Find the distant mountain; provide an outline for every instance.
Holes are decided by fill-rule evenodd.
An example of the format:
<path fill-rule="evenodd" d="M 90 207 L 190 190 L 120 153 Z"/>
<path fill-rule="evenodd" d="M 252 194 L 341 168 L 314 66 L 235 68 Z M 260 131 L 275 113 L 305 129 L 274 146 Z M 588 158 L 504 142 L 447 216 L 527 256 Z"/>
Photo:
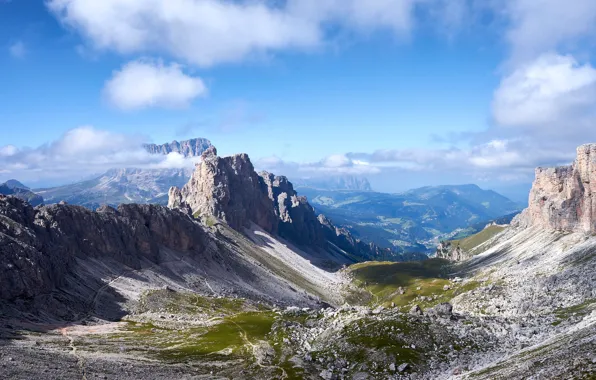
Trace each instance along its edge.
<path fill-rule="evenodd" d="M 336 176 L 321 178 L 303 178 L 295 180 L 296 188 L 307 187 L 325 190 L 344 190 L 367 191 L 372 191 L 371 185 L 367 179 L 363 177 L 348 175 Z"/>
<path fill-rule="evenodd" d="M 152 204 L 167 204 L 167 194 L 170 187 L 183 185 L 189 180 L 192 169 L 113 169 L 94 179 L 73 184 L 46 189 L 37 189 L 37 193 L 42 195 L 48 204 L 64 201 L 70 204 L 80 205 L 92 209 L 96 209 L 100 206 L 106 204 L 112 206 L 129 203 Z"/>
<path fill-rule="evenodd" d="M 168 190 L 173 186 L 182 186 L 188 181 L 193 169 L 151 169 L 121 168 L 110 170 L 96 178 L 67 185 L 57 187 L 35 190 L 45 198 L 45 202 L 49 204 L 64 201 L 70 204 L 80 205 L 91 209 L 95 209 L 104 204 L 115 206 L 123 203 L 158 204 L 167 204 L 168 196 Z M 160 145 L 150 144 L 144 145 L 145 150 L 153 154 L 166 155 L 173 152 L 179 153 L 187 157 L 196 157 L 212 146 L 208 139 L 197 138 L 189 140 Z"/>
<path fill-rule="evenodd" d="M 36 206 L 44 203 L 44 199 L 39 195 L 33 192 L 26 186 L 16 180 L 8 180 L 7 182 L 0 184 L 0 194 L 5 195 L 9 195 L 14 196 L 27 202 L 33 206 Z"/>
<path fill-rule="evenodd" d="M 206 150 L 213 146 L 209 140 L 202 138 L 197 138 L 179 142 L 177 141 L 160 145 L 152 144 L 145 144 L 144 147 L 150 154 L 162 154 L 166 155 L 170 153 L 179 153 L 186 157 L 198 157 Z"/>
<path fill-rule="evenodd" d="M 7 181 L 3 184 L 5 185 L 9 188 L 14 189 L 21 189 L 30 190 L 30 188 L 26 186 L 17 180 L 12 179 Z"/>
<path fill-rule="evenodd" d="M 336 224 L 346 228 L 359 238 L 372 241 L 384 247 L 392 246 L 400 248 L 405 251 L 417 251 L 432 252 L 440 239 L 456 238 L 474 233 L 482 229 L 489 221 L 521 210 L 522 206 L 491 190 L 484 190 L 475 185 L 462 185 L 460 186 L 440 186 L 420 188 L 397 194 L 357 191 L 329 191 L 306 188 L 300 188 L 301 193 L 307 196 L 317 211 L 330 217 Z"/>

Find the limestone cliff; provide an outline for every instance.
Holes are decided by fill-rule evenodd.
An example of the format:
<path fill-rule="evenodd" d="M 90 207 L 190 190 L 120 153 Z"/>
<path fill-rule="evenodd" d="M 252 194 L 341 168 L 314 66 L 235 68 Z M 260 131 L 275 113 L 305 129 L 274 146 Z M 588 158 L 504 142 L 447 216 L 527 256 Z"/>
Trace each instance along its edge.
<path fill-rule="evenodd" d="M 513 220 L 513 224 L 524 227 L 532 226 L 574 232 L 596 233 L 596 144 L 588 144 L 577 147 L 577 156 L 572 165 L 554 168 L 536 168 L 536 177 L 529 198 L 529 207 Z"/>
<path fill-rule="evenodd" d="M 134 269 L 140 268 L 142 260 L 157 261 L 160 246 L 182 252 L 202 252 L 210 242 L 201 226 L 184 214 L 160 206 L 148 205 L 121 205 L 116 209 L 105 206 L 94 212 L 82 207 L 63 204 L 35 208 L 14 197 L 0 196 L 0 254 L 3 264 L 0 270 L 0 299 L 29 298 L 45 293 L 61 285 L 65 274 L 69 271 L 77 258 L 112 259 Z"/>
<path fill-rule="evenodd" d="M 337 228 L 324 216 L 317 217 L 315 211 L 306 198 L 297 194 L 291 182 L 285 177 L 265 172 L 257 174 L 247 154 L 239 154 L 229 157 L 219 157 L 215 148 L 210 148 L 202 154 L 202 162 L 197 165 L 189 182 L 181 189 L 174 187 L 170 189 L 168 207 L 176 209 L 188 210 L 195 216 L 213 216 L 241 232 L 253 222 L 268 232 L 276 234 L 296 244 L 313 248 L 328 248 L 328 242 L 353 255 L 357 260 L 386 259 L 399 259 L 403 258 L 390 250 L 356 240 L 347 230 Z"/>
<path fill-rule="evenodd" d="M 277 232 L 276 218 L 266 191 L 266 187 L 262 180 L 257 174 L 247 154 L 240 154 L 224 158 L 217 156 L 217 150 L 213 147 L 203 153 L 202 162 L 198 164 L 189 182 L 181 189 L 174 187 L 170 189 L 168 207 L 173 208 L 190 207 L 194 216 L 211 215 L 225 222 L 236 230 L 240 230 L 244 227 L 249 227 L 252 221 L 268 232 Z"/>

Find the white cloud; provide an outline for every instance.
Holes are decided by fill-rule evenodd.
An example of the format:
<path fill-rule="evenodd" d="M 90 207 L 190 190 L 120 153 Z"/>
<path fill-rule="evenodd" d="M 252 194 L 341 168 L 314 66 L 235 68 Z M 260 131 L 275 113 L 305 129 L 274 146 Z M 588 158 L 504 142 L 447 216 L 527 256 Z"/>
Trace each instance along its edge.
<path fill-rule="evenodd" d="M 156 53 L 169 55 L 190 64 L 206 67 L 221 63 L 236 62 L 257 55 L 290 49 L 307 50 L 319 47 L 327 42 L 331 25 L 362 33 L 378 30 L 386 30 L 398 35 L 406 35 L 415 27 L 416 8 L 424 8 L 441 24 L 451 27 L 458 25 L 463 17 L 465 0 L 290 0 L 284 1 L 168 0 L 47 0 L 47 7 L 63 24 L 84 36 L 92 47 L 102 50 L 112 50 L 123 54 L 140 53 Z"/>
<path fill-rule="evenodd" d="M 513 60 L 524 61 L 531 60 L 548 51 L 572 47 L 577 40 L 592 35 L 596 30 L 596 1 L 590 0 L 575 0 L 571 1 L 551 0 L 505 0 L 496 2 L 500 12 L 503 8 L 510 21 L 510 26 L 507 32 L 507 37 L 512 47 Z"/>
<path fill-rule="evenodd" d="M 5 156 L 10 156 L 14 155 L 18 151 L 16 147 L 13 145 L 5 145 L 7 146 L 0 147 L 0 157 Z"/>
<path fill-rule="evenodd" d="M 217 63 L 237 61 L 255 53 L 294 47 L 309 48 L 317 45 L 320 40 L 319 31 L 316 24 L 288 13 L 279 8 L 269 7 L 263 2 L 238 2 L 211 0 L 73 0 L 51 0 L 47 3 L 50 10 L 66 25 L 80 32 L 97 48 L 114 50 L 121 53 L 163 52 L 198 66 L 211 66 Z"/>
<path fill-rule="evenodd" d="M 321 177 L 331 175 L 363 175 L 376 174 L 381 171 L 378 167 L 369 165 L 368 162 L 361 160 L 353 160 L 344 155 L 331 155 L 317 162 L 305 163 L 301 163 L 285 161 L 276 156 L 261 158 L 255 162 L 255 167 L 259 170 L 265 170 L 280 175 L 284 175 L 292 178 L 315 177 Z"/>
<path fill-rule="evenodd" d="M 187 107 L 195 98 L 206 95 L 207 89 L 203 82 L 200 78 L 190 76 L 184 73 L 181 66 L 177 64 L 164 65 L 163 63 L 144 60 L 130 62 L 123 66 L 121 70 L 114 72 L 113 77 L 105 84 L 104 94 L 111 104 L 121 109 L 128 110 L 139 109 L 149 107 L 180 108 Z"/>
<path fill-rule="evenodd" d="M 175 153 L 168 155 L 151 155 L 141 146 L 146 140 L 143 136 L 131 135 L 95 129 L 89 126 L 69 130 L 57 140 L 34 149 L 28 148 L 19 149 L 13 146 L 8 146 L 0 149 L 0 165 L 3 169 L 3 178 L 17 178 L 24 181 L 62 180 L 70 182 L 74 180 L 114 168 L 143 168 L 147 169 L 178 168 L 192 167 L 194 159 L 185 159 L 180 155 Z"/>
<path fill-rule="evenodd" d="M 553 54 L 546 54 L 527 64 L 522 66 L 503 79 L 500 86 L 495 93 L 493 108 L 494 116 L 499 125 L 545 128 L 549 126 L 560 128 L 562 123 L 573 123 L 577 117 L 587 109 L 592 109 L 596 104 L 596 70 L 589 64 L 580 65 L 573 57 Z M 573 125 L 567 126 L 573 128 Z"/>
<path fill-rule="evenodd" d="M 16 41 L 16 42 L 10 45 L 9 50 L 10 55 L 15 58 L 24 58 L 27 53 L 27 50 L 24 43 L 21 41 Z"/>

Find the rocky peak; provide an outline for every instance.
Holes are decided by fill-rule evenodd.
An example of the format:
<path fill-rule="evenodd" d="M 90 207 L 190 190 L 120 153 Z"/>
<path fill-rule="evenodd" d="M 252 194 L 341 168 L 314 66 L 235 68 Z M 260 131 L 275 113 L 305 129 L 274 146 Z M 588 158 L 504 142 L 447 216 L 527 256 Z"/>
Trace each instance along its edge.
<path fill-rule="evenodd" d="M 202 154 L 202 162 L 198 163 L 189 182 L 182 189 L 174 187 L 170 189 L 168 206 L 175 209 L 190 210 L 195 217 L 204 216 L 214 216 L 240 232 L 254 223 L 268 232 L 276 234 L 296 244 L 310 247 L 315 249 L 328 247 L 328 242 L 345 251 L 364 259 L 370 259 L 390 257 L 398 258 L 390 249 L 383 249 L 373 244 L 368 244 L 354 238 L 349 231 L 335 227 L 324 215 L 317 216 L 314 209 L 308 202 L 306 197 L 299 196 L 291 183 L 286 177 L 264 172 L 257 174 L 247 154 L 239 154 L 228 157 L 219 157 L 215 148 L 210 148 Z"/>
<path fill-rule="evenodd" d="M 512 223 L 523 227 L 534 226 L 559 230 L 592 233 L 596 233 L 596 144 L 586 144 L 577 148 L 577 156 L 572 165 L 553 168 L 537 168 L 535 181 L 530 192 L 528 208 L 521 213 Z"/>
<path fill-rule="evenodd" d="M 204 152 L 202 162 L 197 165 L 189 182 L 181 189 L 174 187 L 170 189 L 168 207 L 173 208 L 190 207 L 194 216 L 211 215 L 225 222 L 238 231 L 249 226 L 252 221 L 269 232 L 275 232 L 275 217 L 261 180 L 255 171 L 249 158 L 245 153 L 223 158 L 218 156 L 215 148 L 210 148 Z"/>
<path fill-rule="evenodd" d="M 145 144 L 144 147 L 150 154 L 161 154 L 166 155 L 173 152 L 178 153 L 186 157 L 198 157 L 202 155 L 202 153 L 213 146 L 209 140 L 202 138 L 197 138 L 179 142 L 177 141 L 160 145 L 152 144 Z"/>

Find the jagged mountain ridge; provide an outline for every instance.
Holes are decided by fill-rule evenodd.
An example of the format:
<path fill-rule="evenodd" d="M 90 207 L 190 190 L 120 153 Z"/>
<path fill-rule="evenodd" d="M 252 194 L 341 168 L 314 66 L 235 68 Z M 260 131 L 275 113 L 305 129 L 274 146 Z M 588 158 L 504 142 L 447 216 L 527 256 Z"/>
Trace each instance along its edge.
<path fill-rule="evenodd" d="M 255 224 L 269 233 L 276 234 L 301 246 L 316 247 L 326 250 L 330 243 L 356 256 L 355 261 L 381 259 L 403 260 L 402 256 L 388 249 L 383 249 L 373 244 L 366 244 L 354 238 L 347 230 L 337 228 L 324 216 L 318 217 L 306 198 L 298 195 L 290 181 L 284 176 L 276 176 L 267 172 L 256 173 L 249 157 L 245 153 L 227 157 L 219 157 L 215 148 L 211 148 L 203 153 L 202 160 L 197 166 L 189 182 L 182 189 L 175 187 L 170 189 L 168 207 L 187 210 L 197 217 L 208 215 L 223 221 L 235 229 L 241 232 Z"/>
<path fill-rule="evenodd" d="M 201 138 L 195 138 L 190 140 L 180 141 L 173 141 L 169 143 L 159 145 L 155 144 L 146 144 L 143 146 L 150 154 L 161 154 L 166 155 L 170 153 L 178 153 L 186 157 L 198 157 L 206 150 L 212 146 L 211 142 L 207 139 Z"/>

